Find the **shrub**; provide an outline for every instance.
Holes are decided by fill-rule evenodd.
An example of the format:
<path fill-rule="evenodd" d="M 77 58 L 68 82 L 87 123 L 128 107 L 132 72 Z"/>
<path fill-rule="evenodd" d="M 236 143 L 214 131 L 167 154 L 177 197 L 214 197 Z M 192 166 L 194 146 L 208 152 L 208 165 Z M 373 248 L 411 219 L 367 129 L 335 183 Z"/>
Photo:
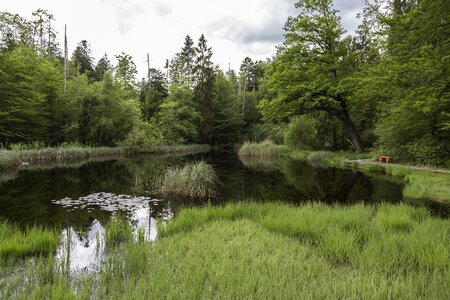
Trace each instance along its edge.
<path fill-rule="evenodd" d="M 284 140 L 285 130 L 286 132 L 287 125 L 283 123 L 281 124 L 264 123 L 262 124 L 254 124 L 250 129 L 247 138 L 250 140 L 257 142 L 262 142 L 268 139 L 278 144 L 282 144 Z"/>
<path fill-rule="evenodd" d="M 284 140 L 285 144 L 291 148 L 308 150 L 317 149 L 316 141 L 317 131 L 316 127 L 317 121 L 310 116 L 302 115 L 291 120 L 286 131 L 284 136 Z"/>
<path fill-rule="evenodd" d="M 404 146 L 404 150 L 408 160 L 422 164 L 429 165 L 438 165 L 442 164 L 445 150 L 441 144 L 437 143 L 434 138 L 429 135 L 427 135 Z"/>
<path fill-rule="evenodd" d="M 151 152 L 153 151 L 164 142 L 164 138 L 160 129 L 153 123 L 148 123 L 142 122 L 136 126 L 122 143 L 122 146 L 127 149 L 134 151 L 143 152 Z"/>

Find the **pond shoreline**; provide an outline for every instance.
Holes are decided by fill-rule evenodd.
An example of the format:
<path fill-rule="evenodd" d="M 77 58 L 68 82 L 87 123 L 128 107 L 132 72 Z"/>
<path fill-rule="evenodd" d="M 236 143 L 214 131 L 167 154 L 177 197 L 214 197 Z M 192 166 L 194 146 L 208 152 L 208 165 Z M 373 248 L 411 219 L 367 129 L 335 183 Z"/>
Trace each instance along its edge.
<path fill-rule="evenodd" d="M 23 150 L 0 150 L 0 171 L 5 170 L 13 170 L 28 165 L 50 163 L 48 164 L 85 160 L 98 157 L 120 157 L 141 154 L 165 154 L 174 155 L 181 154 L 186 155 L 206 152 L 210 151 L 210 145 L 201 145 L 193 144 L 191 145 L 183 145 L 161 146 L 156 147 L 151 151 L 145 151 L 131 150 L 120 147 L 64 147 Z"/>
<path fill-rule="evenodd" d="M 382 164 L 370 159 L 371 153 L 361 153 L 321 151 L 293 150 L 285 146 L 263 143 L 257 144 L 245 143 L 238 153 L 241 156 L 269 157 L 284 156 L 299 160 L 306 161 L 314 165 L 320 165 L 344 168 L 349 168 L 360 170 L 368 174 L 378 174 L 382 173 L 387 175 L 401 178 L 406 182 L 406 186 L 404 190 L 404 197 L 414 199 L 426 199 L 448 203 L 450 202 L 450 170 L 440 169 L 423 166 L 418 166 L 398 164 Z M 264 147 L 264 152 L 259 149 Z"/>

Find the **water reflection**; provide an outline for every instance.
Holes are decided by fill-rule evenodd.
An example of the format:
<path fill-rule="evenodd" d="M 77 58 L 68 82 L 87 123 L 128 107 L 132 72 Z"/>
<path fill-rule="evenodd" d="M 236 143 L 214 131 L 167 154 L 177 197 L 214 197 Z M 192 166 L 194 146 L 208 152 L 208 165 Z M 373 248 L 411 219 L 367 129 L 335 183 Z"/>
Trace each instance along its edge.
<path fill-rule="evenodd" d="M 63 230 L 60 241 L 60 245 L 57 250 L 55 258 L 59 265 L 63 266 L 66 273 L 71 275 L 99 270 L 102 260 L 106 245 L 105 236 L 105 230 L 98 220 L 94 220 L 88 231 L 85 235 L 81 234 L 71 226 Z"/>
<path fill-rule="evenodd" d="M 328 168 L 286 158 L 272 159 L 244 158 L 240 159 L 233 153 L 212 153 L 185 157 L 142 156 L 101 161 L 92 161 L 84 164 L 64 165 L 54 168 L 33 169 L 21 170 L 13 174 L 0 174 L 0 219 L 5 219 L 23 226 L 35 224 L 62 229 L 61 242 L 57 252 L 57 259 L 63 262 L 70 274 L 97 270 L 106 251 L 104 225 L 119 212 L 129 218 L 133 228 L 135 241 L 143 234 L 145 241 L 155 241 L 158 235 L 156 223 L 173 218 L 182 207 L 206 205 L 205 201 L 178 199 L 180 198 L 159 200 L 149 194 L 147 185 L 166 168 L 174 164 L 181 165 L 192 160 L 205 160 L 213 166 L 217 173 L 220 181 L 217 196 L 206 201 L 214 206 L 230 202 L 254 201 L 259 202 L 282 201 L 297 205 L 310 201 L 345 204 L 359 203 L 406 202 L 416 205 L 425 205 L 433 212 L 442 216 L 450 216 L 450 205 L 423 200 L 413 201 L 403 198 L 404 183 L 399 179 L 381 174 L 368 175 L 349 169 Z"/>
<path fill-rule="evenodd" d="M 142 234 L 144 241 L 155 241 L 158 235 L 157 228 L 157 222 L 163 222 L 172 218 L 174 214 L 171 209 L 169 202 L 153 199 L 146 197 L 136 197 L 125 195 L 117 195 L 110 193 L 96 193 L 76 199 L 67 198 L 51 201 L 56 205 L 60 205 L 70 211 L 75 209 L 84 211 L 88 213 L 93 209 L 102 210 L 108 212 L 113 212 L 112 217 L 116 217 L 119 212 L 127 216 L 132 226 L 134 239 L 136 243 Z M 59 265 L 63 266 L 66 273 L 72 275 L 83 274 L 91 272 L 98 272 L 105 253 L 106 246 L 105 229 L 99 220 L 93 220 L 87 231 L 84 232 L 71 226 L 65 228 L 62 232 L 59 246 L 57 250 L 55 258 Z"/>
<path fill-rule="evenodd" d="M 36 224 L 61 228 L 71 227 L 78 232 L 87 232 L 91 227 L 94 219 L 105 225 L 116 211 L 126 211 L 131 219 L 140 224 L 148 224 L 149 235 L 153 234 L 152 224 L 162 216 L 175 215 L 182 207 L 205 205 L 203 201 L 186 201 L 182 199 L 166 199 L 162 201 L 152 201 L 155 197 L 148 194 L 148 184 L 165 169 L 174 164 L 179 165 L 195 160 L 205 160 L 213 166 L 219 177 L 220 183 L 217 196 L 207 201 L 212 204 L 221 204 L 230 202 L 253 201 L 258 202 L 281 201 L 296 204 L 313 201 L 348 204 L 361 202 L 370 203 L 388 202 L 395 203 L 407 200 L 403 198 L 403 181 L 382 174 L 368 175 L 347 169 L 326 168 L 287 158 L 271 159 L 239 158 L 233 153 L 213 153 L 184 157 L 141 156 L 100 161 L 93 161 L 83 164 L 62 165 L 55 168 L 21 170 L 13 176 L 4 175 L 5 180 L 0 186 L 0 217 L 22 225 Z M 433 203 L 428 206 L 431 210 L 448 211 L 448 207 Z M 163 210 L 170 206 L 169 212 Z M 147 209 L 150 213 L 143 213 Z"/>

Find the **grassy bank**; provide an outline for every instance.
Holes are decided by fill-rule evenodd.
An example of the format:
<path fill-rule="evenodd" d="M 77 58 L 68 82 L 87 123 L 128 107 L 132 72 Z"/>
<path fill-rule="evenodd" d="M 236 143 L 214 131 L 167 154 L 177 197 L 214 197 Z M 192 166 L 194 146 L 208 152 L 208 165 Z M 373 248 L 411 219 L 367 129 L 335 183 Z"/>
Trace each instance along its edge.
<path fill-rule="evenodd" d="M 210 145 L 198 144 L 191 144 L 189 145 L 180 145 L 162 146 L 158 146 L 155 151 L 155 153 L 164 154 L 190 154 L 203 153 L 211 151 L 211 147 Z"/>
<path fill-rule="evenodd" d="M 448 280 L 450 276 L 450 221 L 431 217 L 427 211 L 403 205 L 333 207 L 320 204 L 311 204 L 300 207 L 294 207 L 282 204 L 236 204 L 217 208 L 210 207 L 185 210 L 165 227 L 161 226 L 162 236 L 157 243 L 123 243 L 111 248 L 99 274 L 75 279 L 70 283 L 65 275 L 51 273 L 49 267 L 38 273 L 28 266 L 24 276 L 11 279 L 7 285 L 0 286 L 0 290 L 4 297 L 24 297 L 28 298 L 55 297 L 132 299 L 136 298 L 229 299 L 387 299 L 391 298 L 414 299 L 448 299 L 450 295 Z"/>
<path fill-rule="evenodd" d="M 99 147 L 78 146 L 74 147 L 48 148 L 36 149 L 10 150 L 0 149 L 0 169 L 12 169 L 24 164 L 61 163 L 59 162 L 74 160 L 82 160 L 92 158 L 108 156 L 121 156 L 135 153 L 120 147 Z M 206 152 L 210 151 L 210 146 L 193 144 L 194 145 L 182 145 L 160 146 L 149 152 L 138 152 L 141 153 L 169 154 L 171 155 L 180 154 L 193 154 Z"/>
<path fill-rule="evenodd" d="M 48 162 L 57 162 L 81 159 L 86 159 L 94 157 L 117 155 L 123 155 L 125 151 L 121 148 L 97 147 L 71 147 L 67 148 L 49 148 L 26 150 L 0 150 L 0 169 L 14 168 L 22 164 L 28 164 Z"/>
<path fill-rule="evenodd" d="M 311 162 L 320 161 L 332 166 L 344 167 L 347 166 L 369 173 L 381 173 L 402 178 L 405 182 L 405 186 L 403 193 L 405 197 L 415 199 L 427 199 L 444 202 L 450 202 L 450 173 L 447 173 L 443 170 L 437 170 L 429 169 L 425 167 L 421 167 L 405 165 L 382 164 L 370 162 L 360 161 L 358 160 L 370 158 L 371 154 L 367 153 L 357 154 L 359 153 L 335 152 L 312 152 L 292 151 L 289 155 L 296 159 L 305 159 Z"/>
<path fill-rule="evenodd" d="M 369 173 L 383 173 L 401 178 L 405 181 L 404 196 L 413 199 L 427 199 L 444 202 L 450 202 L 450 174 L 445 170 L 437 170 L 430 168 L 406 165 L 390 164 L 380 164 L 375 162 L 376 155 L 369 153 L 360 153 L 320 151 L 313 151 L 291 150 L 284 148 L 278 148 L 283 150 L 278 152 L 275 147 L 271 149 L 278 154 L 291 157 L 295 159 L 304 160 L 314 164 L 318 164 L 339 167 L 351 167 Z M 245 143 L 239 151 L 239 155 L 243 156 L 264 157 L 267 155 L 260 155 L 258 151 L 250 151 L 246 148 L 257 149 L 264 149 L 264 144 L 251 144 L 244 149 Z M 246 155 L 241 154 L 241 152 L 246 153 Z"/>

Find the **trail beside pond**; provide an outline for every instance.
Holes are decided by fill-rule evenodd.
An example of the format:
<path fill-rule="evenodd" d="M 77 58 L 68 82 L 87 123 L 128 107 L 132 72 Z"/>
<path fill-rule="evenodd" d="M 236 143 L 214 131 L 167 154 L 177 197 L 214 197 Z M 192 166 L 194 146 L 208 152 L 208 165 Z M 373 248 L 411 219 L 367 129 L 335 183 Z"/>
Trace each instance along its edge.
<path fill-rule="evenodd" d="M 354 163 L 365 165 L 370 164 L 374 165 L 378 165 L 382 167 L 388 167 L 390 166 L 395 167 L 399 167 L 408 168 L 412 170 L 422 171 L 426 171 L 435 173 L 444 174 L 450 174 L 450 170 L 439 169 L 431 167 L 423 166 L 418 166 L 401 164 L 389 163 L 380 163 L 380 162 L 369 159 L 360 159 L 358 160 L 347 160 L 343 161 L 347 164 L 351 164 L 350 165 Z"/>

